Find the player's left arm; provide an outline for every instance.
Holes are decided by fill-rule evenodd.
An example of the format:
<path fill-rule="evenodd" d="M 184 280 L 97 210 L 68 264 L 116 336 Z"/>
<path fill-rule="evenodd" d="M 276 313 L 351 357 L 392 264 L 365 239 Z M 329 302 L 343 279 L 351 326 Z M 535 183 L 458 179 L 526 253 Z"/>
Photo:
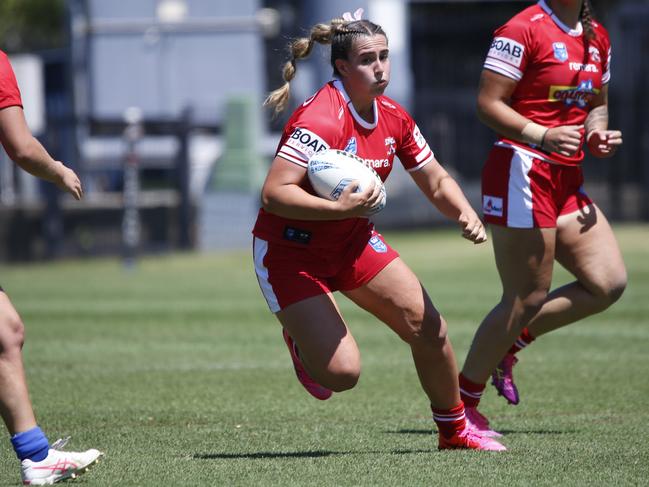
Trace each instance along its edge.
<path fill-rule="evenodd" d="M 79 200 L 83 194 L 81 183 L 76 173 L 61 162 L 54 160 L 46 150 L 32 134 L 26 123 L 22 107 L 18 106 L 10 106 L 0 110 L 0 141 L 11 159 L 22 169 L 35 176 L 55 184 L 61 189 L 70 193 L 75 199 Z"/>
<path fill-rule="evenodd" d="M 447 217 L 458 222 L 462 230 L 463 237 L 477 244 L 485 242 L 487 237 L 484 225 L 466 198 L 459 185 L 438 162 L 434 157 L 431 161 L 418 170 L 409 172 L 416 184 L 431 202 Z"/>
<path fill-rule="evenodd" d="M 591 103 L 591 109 L 585 121 L 585 132 L 587 145 L 591 153 L 596 157 L 602 158 L 612 156 L 622 144 L 622 132 L 618 130 L 608 130 L 608 123 L 609 119 L 608 110 L 608 84 L 604 84 L 599 92 Z"/>

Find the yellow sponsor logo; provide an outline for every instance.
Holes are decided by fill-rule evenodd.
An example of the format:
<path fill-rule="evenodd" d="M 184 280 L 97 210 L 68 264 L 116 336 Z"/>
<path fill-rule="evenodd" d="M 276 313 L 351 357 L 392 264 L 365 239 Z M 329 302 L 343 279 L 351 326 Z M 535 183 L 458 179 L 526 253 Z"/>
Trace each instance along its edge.
<path fill-rule="evenodd" d="M 574 104 L 582 108 L 586 106 L 600 91 L 599 89 L 593 88 L 591 80 L 580 83 L 578 86 L 568 86 L 554 85 L 550 86 L 549 91 L 548 101 L 555 102 L 559 101 L 564 103 L 567 105 L 572 105 Z"/>

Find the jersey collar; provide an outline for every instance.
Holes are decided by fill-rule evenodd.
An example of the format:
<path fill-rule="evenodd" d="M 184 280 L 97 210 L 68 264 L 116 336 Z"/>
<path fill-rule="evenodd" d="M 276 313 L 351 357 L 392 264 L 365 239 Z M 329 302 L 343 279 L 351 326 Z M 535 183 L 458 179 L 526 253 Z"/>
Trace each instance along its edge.
<path fill-rule="evenodd" d="M 362 118 L 356 111 L 350 98 L 346 92 L 342 82 L 339 78 L 334 78 L 333 83 L 334 87 L 340 92 L 348 107 L 355 121 L 365 129 L 373 129 L 377 126 L 378 122 L 378 109 L 376 99 L 373 102 L 374 121 L 371 123 L 369 123 Z"/>
<path fill-rule="evenodd" d="M 582 35 L 583 31 L 583 27 L 580 20 L 577 25 L 577 28 L 573 29 L 570 28 L 559 19 L 545 1 L 546 0 L 539 0 L 538 5 L 546 12 L 559 28 L 569 35 L 573 37 L 578 37 Z"/>

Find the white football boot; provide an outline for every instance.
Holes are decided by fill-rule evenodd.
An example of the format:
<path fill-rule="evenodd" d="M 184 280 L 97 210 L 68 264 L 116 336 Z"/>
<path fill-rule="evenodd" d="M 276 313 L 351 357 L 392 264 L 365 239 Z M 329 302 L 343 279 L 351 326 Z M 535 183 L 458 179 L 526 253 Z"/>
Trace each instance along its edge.
<path fill-rule="evenodd" d="M 93 465 L 98 462 L 103 453 L 95 449 L 90 449 L 84 452 L 74 452 L 62 451 L 61 448 L 66 444 L 70 437 L 65 439 L 56 441 L 51 447 L 46 458 L 39 462 L 36 462 L 26 459 L 21 462 L 21 476 L 24 485 L 50 485 L 62 481 L 75 478 L 84 473 Z"/>

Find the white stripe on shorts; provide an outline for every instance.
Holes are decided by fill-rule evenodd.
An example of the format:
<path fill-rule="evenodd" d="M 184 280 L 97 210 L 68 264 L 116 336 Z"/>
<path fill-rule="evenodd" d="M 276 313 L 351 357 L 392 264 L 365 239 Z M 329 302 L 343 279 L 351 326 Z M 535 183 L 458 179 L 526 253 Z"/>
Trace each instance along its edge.
<path fill-rule="evenodd" d="M 268 242 L 264 240 L 254 237 L 253 247 L 255 271 L 263 295 L 272 313 L 277 313 L 280 309 L 277 298 L 268 279 L 269 275 L 268 270 L 263 263 L 264 258 L 268 250 Z"/>
<path fill-rule="evenodd" d="M 507 226 L 515 228 L 533 228 L 533 214 L 532 195 L 529 174 L 532 167 L 533 158 L 524 153 L 514 150 L 510 164 L 510 171 L 508 187 L 508 199 Z"/>

